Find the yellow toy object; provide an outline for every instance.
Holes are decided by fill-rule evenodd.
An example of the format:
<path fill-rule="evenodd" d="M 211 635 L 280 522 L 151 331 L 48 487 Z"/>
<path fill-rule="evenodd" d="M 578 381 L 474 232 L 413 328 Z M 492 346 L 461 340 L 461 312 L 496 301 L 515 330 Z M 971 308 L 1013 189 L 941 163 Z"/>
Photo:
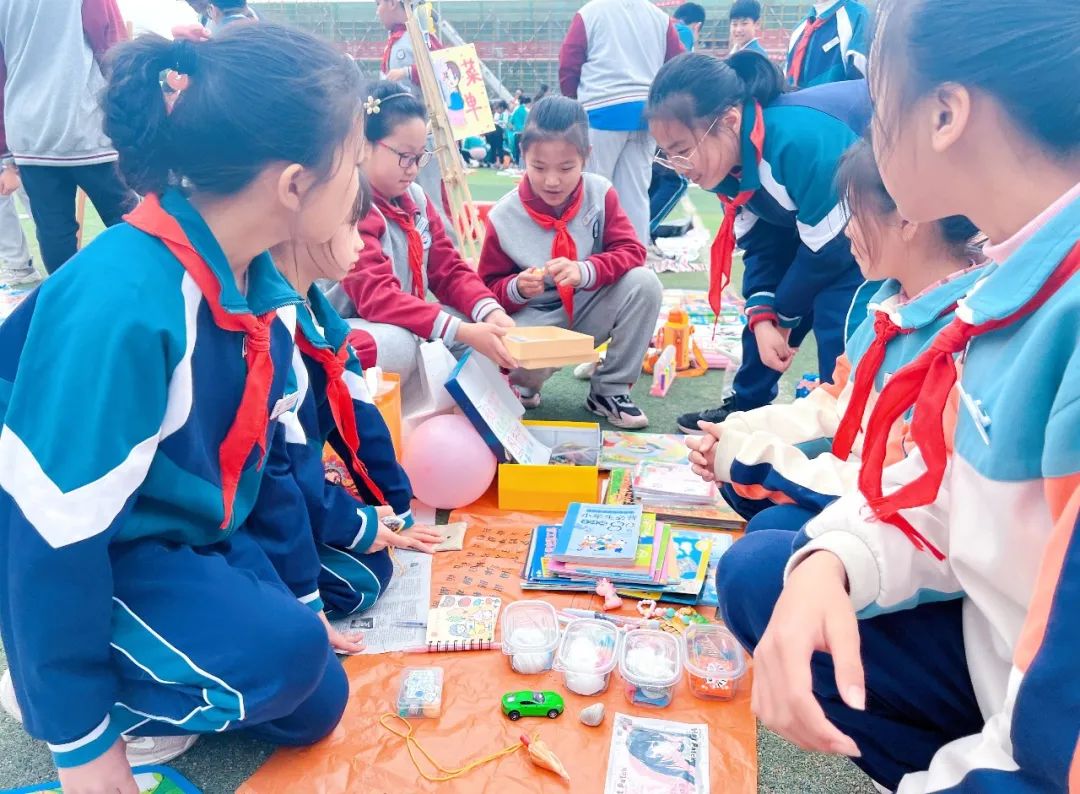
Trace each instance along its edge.
<path fill-rule="evenodd" d="M 704 374 L 709 370 L 704 362 L 704 358 L 692 337 L 694 327 L 690 324 L 688 312 L 680 306 L 669 311 L 668 319 L 658 332 L 654 341 L 654 346 L 657 351 L 665 351 L 670 345 L 675 351 L 674 362 L 675 368 L 681 377 L 696 377 Z M 643 368 L 646 373 L 652 374 L 660 353 L 652 353 L 646 357 Z"/>

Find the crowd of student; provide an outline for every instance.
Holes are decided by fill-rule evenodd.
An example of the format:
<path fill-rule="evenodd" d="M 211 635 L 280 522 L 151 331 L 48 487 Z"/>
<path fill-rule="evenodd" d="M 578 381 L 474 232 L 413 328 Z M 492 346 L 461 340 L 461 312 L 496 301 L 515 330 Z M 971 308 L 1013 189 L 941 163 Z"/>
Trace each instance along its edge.
<path fill-rule="evenodd" d="M 243 729 L 279 745 L 310 745 L 334 729 L 346 704 L 348 684 L 334 651 L 356 650 L 359 639 L 334 632 L 326 617 L 367 609 L 392 576 L 391 546 L 430 550 L 437 533 L 412 521 L 410 485 L 361 375 L 373 363 L 412 379 L 423 339 L 484 354 L 503 367 L 526 407 L 538 406 L 547 372 L 519 369 L 501 340 L 514 325 L 569 326 L 610 344 L 593 377 L 586 407 L 622 428 L 648 423 L 630 397 L 661 301 L 660 281 L 644 266 L 646 241 L 611 181 L 589 169 L 600 141 L 656 140 L 661 165 L 717 194 L 726 212 L 711 254 L 710 298 L 719 300 L 737 244 L 744 252 L 748 324 L 733 396 L 719 409 L 684 417 L 693 467 L 750 520 L 747 534 L 722 558 L 718 584 L 725 621 L 755 657 L 754 709 L 764 724 L 802 747 L 848 755 L 881 786 L 902 791 L 1064 791 L 1076 780 L 1080 694 L 1074 664 L 1080 624 L 1070 609 L 1080 591 L 1080 460 L 1077 449 L 1080 217 L 1080 10 L 1054 0 L 1030 0 L 1018 17 L 1007 0 L 882 0 L 867 81 L 866 9 L 851 0 L 817 4 L 793 36 L 783 74 L 754 48 L 757 2 L 734 4 L 732 55 L 674 54 L 681 31 L 642 0 L 636 38 L 655 28 L 654 76 L 612 97 L 596 85 L 639 72 L 610 61 L 590 68 L 595 44 L 612 59 L 619 50 L 601 22 L 616 0 L 591 0 L 577 15 L 581 100 L 549 95 L 534 104 L 518 139 L 525 176 L 490 212 L 477 270 L 461 259 L 449 231 L 399 0 L 378 0 L 389 35 L 382 80 L 365 87 L 354 64 L 314 36 L 274 24 L 224 24 L 211 35 L 142 36 L 84 64 L 105 90 L 96 120 L 125 182 L 143 201 L 40 284 L 0 328 L 0 626 L 10 669 L 0 683 L 0 702 L 53 750 L 65 792 L 135 791 L 127 761 L 166 760 L 205 733 Z M 812 329 L 827 384 L 792 405 L 771 405 L 780 372 Z M 37 31 L 35 8 L 8 4 L 0 13 L 11 121 L 21 118 L 16 37 Z M 359 497 L 325 479 L 321 451 L 327 443 L 343 458 Z M 48 4 L 75 40 L 84 24 L 76 3 Z M 20 170 L 35 154 L 22 119 L 11 145 Z M 1045 42 L 1038 61 L 1022 51 L 1028 41 Z M 695 10 L 682 17 L 692 40 Z"/>

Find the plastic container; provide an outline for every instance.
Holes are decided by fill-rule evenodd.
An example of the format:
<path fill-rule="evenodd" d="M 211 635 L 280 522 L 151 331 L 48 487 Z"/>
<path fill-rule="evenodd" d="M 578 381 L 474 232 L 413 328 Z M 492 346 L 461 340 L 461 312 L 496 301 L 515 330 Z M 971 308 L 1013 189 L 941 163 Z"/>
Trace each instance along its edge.
<path fill-rule="evenodd" d="M 556 649 L 559 643 L 559 628 L 556 610 L 550 603 L 540 600 L 524 600 L 510 603 L 504 608 L 501 620 L 502 652 L 508 656 L 513 671 L 524 674 L 535 674 L 545 672 L 552 668 Z"/>
<path fill-rule="evenodd" d="M 684 659 L 690 690 L 698 698 L 709 700 L 730 700 L 735 696 L 740 682 L 746 671 L 746 660 L 744 651 L 734 635 L 724 626 L 717 624 L 691 624 L 684 633 Z"/>
<path fill-rule="evenodd" d="M 556 653 L 554 669 L 564 674 L 564 683 L 569 691 L 585 696 L 592 696 L 606 691 L 611 674 L 618 662 L 617 656 L 619 633 L 614 624 L 604 621 L 586 618 L 571 621 L 565 628 Z"/>
<path fill-rule="evenodd" d="M 661 708 L 668 706 L 671 702 L 675 687 L 682 674 L 682 670 L 679 639 L 674 635 L 663 631 L 648 629 L 637 629 L 628 632 L 624 638 L 619 661 L 619 670 L 624 682 L 624 693 L 631 704 Z"/>
<path fill-rule="evenodd" d="M 439 667 L 410 667 L 402 671 L 397 700 L 397 714 L 404 718 L 438 718 L 441 714 L 441 707 L 443 684 L 443 669 Z"/>

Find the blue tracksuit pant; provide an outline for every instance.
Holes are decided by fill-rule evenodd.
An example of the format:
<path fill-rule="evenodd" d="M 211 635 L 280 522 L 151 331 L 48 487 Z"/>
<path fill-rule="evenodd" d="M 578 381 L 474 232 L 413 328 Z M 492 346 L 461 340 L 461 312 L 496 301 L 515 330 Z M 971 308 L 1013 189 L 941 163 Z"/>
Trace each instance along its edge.
<path fill-rule="evenodd" d="M 876 781 L 894 790 L 903 774 L 926 769 L 934 753 L 947 742 L 982 730 L 983 721 L 968 674 L 961 619 L 962 600 L 958 599 L 860 620 L 861 652 L 867 687 L 867 709 L 861 713 L 844 705 L 837 692 L 831 657 L 817 652 L 812 658 L 813 690 L 827 717 L 859 746 L 861 758 L 851 759 Z M 792 551 L 793 532 L 761 529 L 739 540 L 721 558 L 717 583 L 723 619 L 744 646 L 752 653 L 766 628 L 783 585 L 783 571 Z"/>
<path fill-rule="evenodd" d="M 247 729 L 257 737 L 281 745 L 309 745 L 324 737 L 337 725 L 348 698 L 348 685 L 343 669 L 330 648 L 325 628 L 311 609 L 301 604 L 279 579 L 259 545 L 241 531 L 215 546 L 197 548 L 152 538 L 114 545 L 110 550 L 114 575 L 113 650 L 96 674 L 114 676 L 119 689 L 109 721 L 129 735 L 173 735 Z"/>
<path fill-rule="evenodd" d="M 363 612 L 372 607 L 389 583 L 393 572 L 393 562 L 387 549 L 369 554 L 359 554 L 349 551 L 344 544 L 332 545 L 323 543 L 319 548 L 321 570 L 318 582 L 326 613 L 329 618 L 335 619 Z"/>

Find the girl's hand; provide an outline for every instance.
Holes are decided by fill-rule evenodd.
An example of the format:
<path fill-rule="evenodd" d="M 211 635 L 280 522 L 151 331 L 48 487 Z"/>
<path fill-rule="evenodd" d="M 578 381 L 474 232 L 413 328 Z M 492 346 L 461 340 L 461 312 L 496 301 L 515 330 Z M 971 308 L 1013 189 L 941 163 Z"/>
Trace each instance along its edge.
<path fill-rule="evenodd" d="M 516 322 L 501 308 L 489 312 L 482 321 L 496 325 L 502 328 L 512 328 L 516 327 Z"/>
<path fill-rule="evenodd" d="M 792 570 L 775 606 L 771 619 L 754 654 L 755 673 L 752 694 L 752 708 L 764 725 L 803 749 L 857 757 L 861 754 L 854 741 L 829 722 L 812 690 L 811 657 L 815 650 L 832 654 L 837 689 L 844 701 L 852 709 L 865 710 L 865 691 L 858 623 L 846 589 L 846 574 L 840 559 L 830 552 L 816 552 Z"/>
<path fill-rule="evenodd" d="M 770 368 L 780 372 L 786 371 L 793 359 L 793 353 L 787 343 L 787 335 L 771 322 L 759 322 L 753 329 L 760 357 L 763 363 Z"/>
<path fill-rule="evenodd" d="M 461 323 L 457 333 L 457 339 L 490 359 L 501 367 L 508 369 L 516 369 L 519 365 L 510 355 L 502 341 L 502 337 L 506 335 L 507 330 L 492 323 L 482 322 L 480 323 Z"/>
<path fill-rule="evenodd" d="M 436 547 L 444 541 L 445 537 L 442 531 L 437 527 L 419 524 L 415 524 L 410 528 L 397 533 L 395 547 L 410 549 L 427 553 L 434 553 Z"/>
<path fill-rule="evenodd" d="M 698 426 L 705 432 L 700 436 L 688 436 L 684 441 L 691 451 L 689 457 L 692 471 L 706 482 L 716 482 L 715 465 L 716 445 L 722 431 L 721 425 L 701 421 Z"/>
<path fill-rule="evenodd" d="M 545 272 L 543 268 L 529 268 L 519 273 L 516 279 L 517 290 L 523 298 L 529 299 L 540 295 L 545 289 L 544 279 L 545 277 Z"/>
<path fill-rule="evenodd" d="M 320 610 L 319 616 L 327 632 L 329 643 L 334 651 L 346 654 L 354 654 L 359 653 L 364 649 L 363 634 L 359 632 L 354 632 L 347 635 L 340 632 L 333 628 L 324 612 Z"/>
<path fill-rule="evenodd" d="M 208 41 L 210 38 L 209 30 L 200 24 L 194 23 L 192 24 L 174 26 L 171 31 L 173 38 L 199 42 Z"/>
<path fill-rule="evenodd" d="M 559 257 L 548 262 L 545 267 L 546 272 L 553 280 L 556 286 L 568 286 L 576 288 L 581 285 L 582 277 L 580 263 L 563 257 Z"/>
<path fill-rule="evenodd" d="M 3 168 L 0 172 L 0 196 L 9 196 L 16 192 L 21 185 L 21 181 L 17 167 L 13 165 Z"/>
<path fill-rule="evenodd" d="M 411 79 L 411 70 L 404 68 L 396 68 L 390 70 L 386 75 L 385 79 L 389 81 L 398 82 Z"/>
<path fill-rule="evenodd" d="M 371 546 L 367 548 L 367 553 L 372 553 L 383 550 L 389 546 L 394 544 L 390 542 L 398 534 L 383 524 L 383 519 L 394 515 L 393 508 L 385 505 L 376 507 L 378 525 L 376 537 Z"/>
<path fill-rule="evenodd" d="M 66 794 L 139 794 L 139 788 L 136 783 L 126 756 L 125 746 L 122 738 L 117 738 L 113 745 L 102 755 L 89 762 L 78 766 L 58 769 L 60 786 Z"/>

